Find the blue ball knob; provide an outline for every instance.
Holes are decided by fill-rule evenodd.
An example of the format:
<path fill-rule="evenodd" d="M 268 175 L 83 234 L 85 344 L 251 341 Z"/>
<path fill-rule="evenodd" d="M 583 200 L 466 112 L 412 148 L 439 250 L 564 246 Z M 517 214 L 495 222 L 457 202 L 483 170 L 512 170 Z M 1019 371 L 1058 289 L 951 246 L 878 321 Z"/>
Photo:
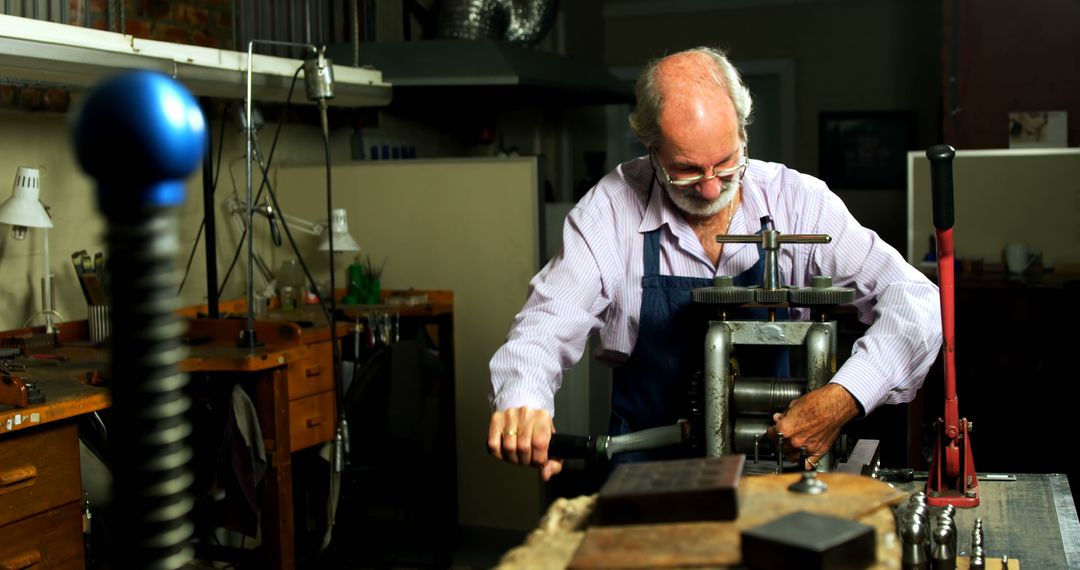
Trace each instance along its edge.
<path fill-rule="evenodd" d="M 106 216 L 130 214 L 149 208 L 177 206 L 185 200 L 184 180 L 200 163 L 206 148 L 206 120 L 196 100 L 186 88 L 168 76 L 152 71 L 129 71 L 111 77 L 92 90 L 82 104 L 74 123 L 74 140 L 76 153 L 83 170 L 97 181 L 99 205 Z"/>

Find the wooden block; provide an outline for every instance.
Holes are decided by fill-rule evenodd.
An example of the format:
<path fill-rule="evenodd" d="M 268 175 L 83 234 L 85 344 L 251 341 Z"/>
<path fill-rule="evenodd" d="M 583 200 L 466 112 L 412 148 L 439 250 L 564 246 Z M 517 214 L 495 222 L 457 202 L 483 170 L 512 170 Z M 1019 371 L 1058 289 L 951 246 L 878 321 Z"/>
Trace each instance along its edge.
<path fill-rule="evenodd" d="M 737 489 L 744 460 L 744 455 L 645 462 L 619 465 L 601 489 L 597 498 L 595 523 L 608 525 L 673 522 L 734 520 L 738 514 L 738 500 Z"/>
<path fill-rule="evenodd" d="M 873 527 L 843 518 L 800 511 L 783 516 L 764 524 L 745 530 L 741 533 L 741 546 L 742 564 L 756 570 L 780 570 L 790 568 L 797 568 L 805 570 L 853 570 L 865 568 L 875 560 L 875 536 Z"/>

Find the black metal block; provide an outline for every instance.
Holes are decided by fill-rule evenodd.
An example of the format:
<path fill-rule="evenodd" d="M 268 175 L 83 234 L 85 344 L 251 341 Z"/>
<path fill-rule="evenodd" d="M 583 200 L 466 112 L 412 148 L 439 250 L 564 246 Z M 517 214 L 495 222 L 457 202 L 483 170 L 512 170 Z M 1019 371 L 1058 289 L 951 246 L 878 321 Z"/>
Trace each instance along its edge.
<path fill-rule="evenodd" d="M 741 455 L 620 464 L 601 488 L 597 497 L 594 524 L 607 525 L 732 520 L 738 516 L 738 503 L 737 486 L 745 458 Z"/>
<path fill-rule="evenodd" d="M 875 531 L 871 526 L 836 517 L 800 511 L 744 531 L 741 535 L 741 550 L 743 566 L 757 570 L 766 570 L 798 568 L 802 570 L 844 570 L 865 568 L 874 562 L 876 557 Z"/>

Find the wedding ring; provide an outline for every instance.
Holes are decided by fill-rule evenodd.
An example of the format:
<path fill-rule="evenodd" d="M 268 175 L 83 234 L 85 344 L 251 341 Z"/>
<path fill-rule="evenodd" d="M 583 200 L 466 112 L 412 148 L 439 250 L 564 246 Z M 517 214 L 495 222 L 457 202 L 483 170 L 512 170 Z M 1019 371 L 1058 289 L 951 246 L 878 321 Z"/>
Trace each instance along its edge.
<path fill-rule="evenodd" d="M 515 437 L 517 433 L 516 429 L 511 429 L 504 432 L 504 436 L 509 437 Z"/>
<path fill-rule="evenodd" d="M 818 466 L 817 462 L 816 462 L 811 458 L 807 458 L 806 460 L 809 465 L 815 470 Z"/>

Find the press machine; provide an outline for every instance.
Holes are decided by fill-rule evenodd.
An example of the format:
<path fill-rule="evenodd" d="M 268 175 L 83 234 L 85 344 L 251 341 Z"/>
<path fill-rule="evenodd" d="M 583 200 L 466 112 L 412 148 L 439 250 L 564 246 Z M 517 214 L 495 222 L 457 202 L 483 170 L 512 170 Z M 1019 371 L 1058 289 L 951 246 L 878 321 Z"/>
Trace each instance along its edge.
<path fill-rule="evenodd" d="M 735 286 L 730 276 L 717 277 L 713 286 L 692 290 L 692 298 L 695 303 L 715 308 L 715 318 L 709 322 L 704 345 L 703 395 L 704 415 L 704 444 L 706 457 L 743 454 L 756 459 L 762 451 L 773 451 L 772 442 L 764 435 L 772 423 L 772 413 L 783 411 L 791 401 L 828 383 L 837 368 L 837 322 L 830 317 L 836 306 L 854 302 L 855 291 L 851 288 L 833 286 L 831 276 L 813 276 L 810 287 L 789 287 L 782 282 L 778 266 L 779 248 L 786 244 L 828 244 L 832 237 L 822 234 L 783 234 L 776 230 L 770 217 L 765 215 L 761 220 L 761 231 L 754 235 L 717 235 L 718 243 L 759 243 L 765 253 L 763 285 L 752 287 Z M 732 367 L 732 357 L 741 345 L 804 347 L 806 376 L 802 378 L 742 377 Z M 756 306 L 767 309 L 768 318 L 763 320 L 746 320 L 732 317 L 735 308 Z M 809 321 L 778 319 L 777 311 L 784 307 L 807 307 L 812 312 Z M 834 462 L 831 451 L 818 462 L 818 470 L 829 470 Z M 756 462 L 746 464 L 748 469 L 753 468 Z"/>
<path fill-rule="evenodd" d="M 744 470 L 748 473 L 774 472 L 798 468 L 785 463 L 766 434 L 772 423 L 772 413 L 784 411 L 791 401 L 828 383 L 836 372 L 838 325 L 832 317 L 837 306 L 854 302 L 855 289 L 834 286 L 830 276 L 813 276 L 810 287 L 790 287 L 782 282 L 778 264 L 780 246 L 792 244 L 829 244 L 832 237 L 824 234 L 784 234 L 776 230 L 769 215 L 761 218 L 761 232 L 751 235 L 717 235 L 717 243 L 759 243 L 765 254 L 762 286 L 737 287 L 732 276 L 717 276 L 712 286 L 694 289 L 691 293 L 693 302 L 712 314 L 704 337 L 704 369 L 690 381 L 688 419 L 674 424 L 617 436 L 580 436 L 553 434 L 551 456 L 566 458 L 597 456 L 610 459 L 614 454 L 680 444 L 701 447 L 706 458 L 742 454 L 748 457 Z M 805 377 L 742 377 L 731 362 L 742 345 L 760 345 L 780 347 L 801 347 L 805 355 Z M 867 440 L 848 453 L 842 444 L 846 471 L 870 474 L 878 465 L 877 441 Z M 812 317 L 805 321 L 778 317 L 781 308 L 809 308 Z M 768 311 L 765 319 L 743 319 L 736 317 L 737 309 L 757 307 Z M 834 470 L 837 462 L 830 451 L 818 462 L 817 471 Z M 761 461 L 763 454 L 771 460 Z"/>

